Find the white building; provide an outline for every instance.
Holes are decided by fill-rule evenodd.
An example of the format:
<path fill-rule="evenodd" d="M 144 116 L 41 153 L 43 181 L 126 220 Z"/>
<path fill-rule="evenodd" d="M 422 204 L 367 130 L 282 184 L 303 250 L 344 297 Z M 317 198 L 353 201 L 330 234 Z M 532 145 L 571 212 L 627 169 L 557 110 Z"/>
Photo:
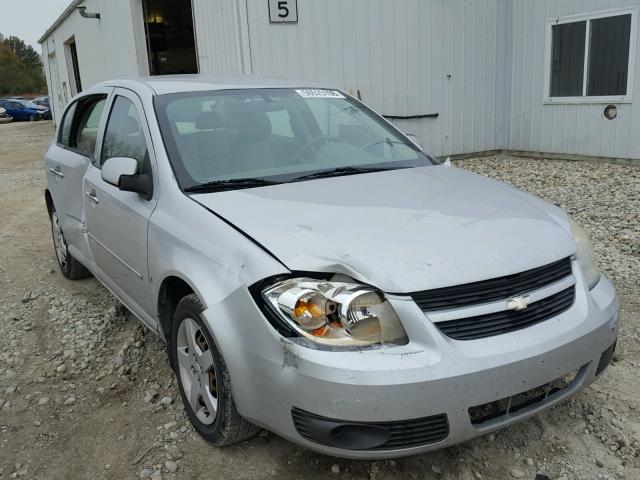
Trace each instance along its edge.
<path fill-rule="evenodd" d="M 503 150 L 640 159 L 640 97 L 634 103 L 633 94 L 640 95 L 640 75 L 636 74 L 638 0 L 181 0 L 75 0 L 41 38 L 46 75 L 56 117 L 75 93 L 105 79 L 176 73 L 234 73 L 311 78 L 330 84 L 361 98 L 383 115 L 408 118 L 393 119 L 404 131 L 417 134 L 425 149 L 437 155 Z"/>

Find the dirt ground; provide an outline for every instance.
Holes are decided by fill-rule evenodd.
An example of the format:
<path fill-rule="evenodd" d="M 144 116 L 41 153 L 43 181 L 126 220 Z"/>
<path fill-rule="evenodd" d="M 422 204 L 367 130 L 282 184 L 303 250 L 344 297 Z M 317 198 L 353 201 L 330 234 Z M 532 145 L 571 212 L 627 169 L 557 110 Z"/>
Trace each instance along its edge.
<path fill-rule="evenodd" d="M 518 184 L 561 204 L 590 227 L 605 270 L 614 281 L 622 302 L 621 338 L 615 360 L 598 382 L 561 405 L 537 417 L 507 429 L 452 448 L 393 461 L 346 461 L 315 454 L 264 431 L 250 440 L 223 450 L 209 446 L 192 431 L 180 406 L 178 392 L 160 341 L 138 325 L 94 278 L 70 283 L 57 271 L 43 197 L 44 177 L 41 158 L 53 130 L 51 122 L 0 124 L 0 416 L 0 478 L 43 479 L 259 479 L 263 478 L 418 479 L 640 479 L 640 302 L 638 297 L 640 168 L 497 158 L 466 161 L 461 165 Z M 610 194 L 589 195 L 597 187 Z"/>

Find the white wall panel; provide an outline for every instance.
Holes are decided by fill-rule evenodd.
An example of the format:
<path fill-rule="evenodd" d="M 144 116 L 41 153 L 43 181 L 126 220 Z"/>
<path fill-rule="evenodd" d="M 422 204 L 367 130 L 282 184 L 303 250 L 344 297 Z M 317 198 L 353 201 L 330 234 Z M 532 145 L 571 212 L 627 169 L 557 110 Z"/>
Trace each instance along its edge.
<path fill-rule="evenodd" d="M 426 149 L 437 155 L 471 152 L 496 148 L 497 69 L 496 60 L 498 0 L 322 0 L 298 0 L 299 23 L 295 24 L 272 24 L 268 21 L 268 0 L 194 0 L 194 6 L 201 71 L 207 73 L 237 72 L 238 49 L 236 40 L 246 28 L 251 54 L 250 74 L 308 78 L 339 87 L 355 95 L 359 90 L 364 100 L 380 113 L 391 115 L 412 115 L 439 113 L 438 119 L 402 120 L 396 122 L 404 131 L 417 134 Z M 247 5 L 247 18 L 238 18 L 232 4 Z M 506 103 L 503 117 L 507 116 Z"/>
<path fill-rule="evenodd" d="M 237 0 L 193 0 L 193 9 L 200 73 L 213 74 L 236 74 L 243 73 L 243 63 L 242 40 L 240 29 L 240 15 Z"/>
<path fill-rule="evenodd" d="M 314 79 L 343 89 L 355 96 L 359 91 L 364 101 L 384 115 L 414 115 L 438 113 L 438 118 L 394 121 L 403 130 L 417 135 L 427 150 L 439 156 L 505 148 L 522 150 L 619 157 L 640 158 L 640 142 L 635 132 L 640 121 L 640 74 L 634 75 L 634 103 L 618 104 L 618 118 L 610 122 L 603 117 L 604 104 L 544 104 L 546 19 L 607 9 L 640 5 L 638 0 L 298 0 L 298 24 L 271 24 L 268 19 L 268 0 L 192 0 L 200 71 L 206 74 L 240 73 Z M 140 0 L 84 0 L 88 11 L 101 12 L 101 21 L 85 19 L 74 11 L 51 35 L 43 49 L 47 75 L 51 76 L 47 53 L 54 53 L 59 80 L 51 86 L 56 111 L 70 99 L 70 80 L 64 43 L 75 35 L 84 89 L 106 79 L 148 74 Z"/>
<path fill-rule="evenodd" d="M 544 104 L 545 46 L 546 24 L 548 19 L 557 17 L 640 5 L 639 0 L 514 0 L 512 8 L 512 23 L 513 29 L 511 53 L 511 61 L 510 134 L 507 149 L 535 151 L 610 157 L 640 158 L 640 141 L 635 133 L 640 117 L 640 75 L 634 74 L 633 90 L 634 102 L 626 104 L 618 104 L 618 118 L 611 121 L 606 119 L 603 114 L 606 104 Z M 640 46 L 636 46 L 636 56 L 640 51 Z"/>
<path fill-rule="evenodd" d="M 75 36 L 82 87 L 86 89 L 100 82 L 115 78 L 134 78 L 148 72 L 148 66 L 138 60 L 138 48 L 145 49 L 145 45 L 136 46 L 134 18 L 141 20 L 134 10 L 138 5 L 138 0 L 112 0 L 105 2 L 98 0 L 85 0 L 83 4 L 89 12 L 100 12 L 101 20 L 84 18 L 74 10 L 67 19 L 52 32 L 43 44 L 43 61 L 47 67 L 45 72 L 51 95 L 54 99 L 54 114 L 58 119 L 63 109 L 72 97 L 70 82 L 73 74 L 70 70 L 64 43 Z M 51 82 L 50 75 L 56 68 L 48 69 L 48 55 L 54 52 L 59 81 Z"/>

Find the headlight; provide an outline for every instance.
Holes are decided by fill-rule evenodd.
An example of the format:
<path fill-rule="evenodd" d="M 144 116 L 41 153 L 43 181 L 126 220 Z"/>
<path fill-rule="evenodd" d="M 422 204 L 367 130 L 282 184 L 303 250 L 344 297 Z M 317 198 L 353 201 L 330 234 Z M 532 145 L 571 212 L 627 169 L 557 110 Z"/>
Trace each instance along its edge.
<path fill-rule="evenodd" d="M 589 289 L 592 289 L 598 282 L 600 278 L 600 272 L 596 258 L 587 232 L 572 219 L 571 220 L 571 229 L 577 248 L 577 260 L 582 270 L 584 277 Z"/>
<path fill-rule="evenodd" d="M 399 318 L 382 292 L 365 285 L 348 282 L 319 280 L 308 278 L 296 278 L 282 281 L 265 289 L 261 294 L 267 303 L 280 318 L 286 322 L 302 337 L 322 345 L 342 347 L 363 347 L 381 344 L 405 345 L 408 340 Z"/>

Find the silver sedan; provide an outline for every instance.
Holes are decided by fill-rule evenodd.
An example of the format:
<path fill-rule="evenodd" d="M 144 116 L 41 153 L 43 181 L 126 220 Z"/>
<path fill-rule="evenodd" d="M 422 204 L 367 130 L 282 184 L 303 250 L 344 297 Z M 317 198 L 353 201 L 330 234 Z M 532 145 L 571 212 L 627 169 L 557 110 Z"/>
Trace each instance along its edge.
<path fill-rule="evenodd" d="M 563 210 L 517 189 L 434 160 L 420 146 L 366 106 L 340 90 L 305 81 L 190 76 L 104 82 L 77 96 L 67 107 L 44 159 L 48 183 L 45 196 L 52 226 L 54 249 L 63 276 L 74 280 L 93 274 L 145 325 L 166 340 L 169 361 L 174 370 L 187 413 L 197 432 L 218 447 L 250 438 L 261 426 L 307 448 L 331 455 L 354 458 L 398 457 L 444 447 L 512 424 L 555 405 L 597 379 L 612 357 L 618 331 L 618 302 L 611 282 L 600 273 L 587 235 Z"/>

